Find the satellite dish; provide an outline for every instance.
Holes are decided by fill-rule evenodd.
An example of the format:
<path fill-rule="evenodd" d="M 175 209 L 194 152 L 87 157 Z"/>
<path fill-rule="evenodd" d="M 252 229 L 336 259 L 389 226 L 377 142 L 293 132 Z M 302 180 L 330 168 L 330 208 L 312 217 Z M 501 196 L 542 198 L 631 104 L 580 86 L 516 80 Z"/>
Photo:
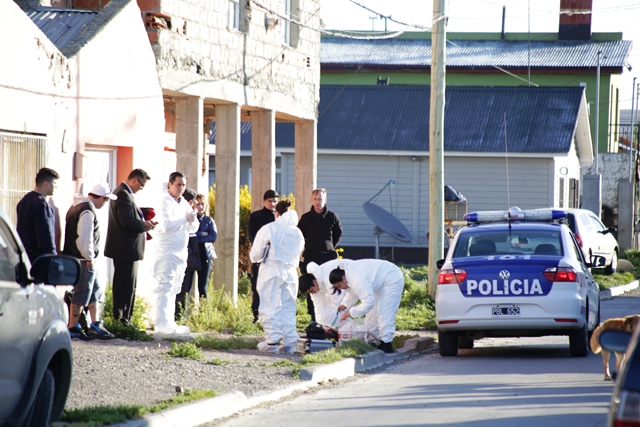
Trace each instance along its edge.
<path fill-rule="evenodd" d="M 412 239 L 412 235 L 404 225 L 394 216 L 389 212 L 383 208 L 370 202 L 367 202 L 362 205 L 363 210 L 367 216 L 375 225 L 376 247 L 376 258 L 379 258 L 379 237 L 382 232 L 385 232 L 396 239 L 405 242 L 410 242 Z"/>

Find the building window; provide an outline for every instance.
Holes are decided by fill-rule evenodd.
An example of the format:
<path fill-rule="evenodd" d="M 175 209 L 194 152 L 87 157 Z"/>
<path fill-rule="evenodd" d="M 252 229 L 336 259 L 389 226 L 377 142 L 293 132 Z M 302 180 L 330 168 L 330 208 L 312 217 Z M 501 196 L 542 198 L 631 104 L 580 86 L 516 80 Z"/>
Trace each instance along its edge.
<path fill-rule="evenodd" d="M 0 204 L 15 225 L 16 221 L 16 206 L 23 196 L 34 188 L 34 179 L 39 169 L 46 166 L 47 152 L 47 137 L 0 132 Z"/>
<path fill-rule="evenodd" d="M 292 0 L 283 0 L 283 15 L 286 19 L 282 19 L 281 32 L 282 30 L 282 42 L 284 45 L 291 46 L 291 25 L 292 25 L 290 20 L 293 16 L 292 15 Z"/>
<path fill-rule="evenodd" d="M 565 179 L 566 178 L 562 177 L 559 180 L 559 208 L 564 208 L 565 206 Z"/>
<path fill-rule="evenodd" d="M 229 29 L 240 30 L 240 0 L 228 0 L 228 25 Z"/>

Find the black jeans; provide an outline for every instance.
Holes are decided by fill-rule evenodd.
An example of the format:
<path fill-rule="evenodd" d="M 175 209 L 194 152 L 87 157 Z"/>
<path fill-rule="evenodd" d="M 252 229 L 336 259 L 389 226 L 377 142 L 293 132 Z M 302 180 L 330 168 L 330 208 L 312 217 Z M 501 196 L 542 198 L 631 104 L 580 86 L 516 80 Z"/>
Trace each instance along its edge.
<path fill-rule="evenodd" d="M 175 308 L 175 320 L 178 321 L 184 319 L 184 310 L 186 303 L 186 299 L 191 290 L 194 276 L 197 272 L 197 280 L 199 296 L 201 298 L 207 298 L 207 287 L 211 270 L 212 260 L 201 260 L 202 264 L 204 268 L 200 270 L 193 270 L 187 269 L 182 283 L 182 287 L 180 293 L 176 295 Z"/>

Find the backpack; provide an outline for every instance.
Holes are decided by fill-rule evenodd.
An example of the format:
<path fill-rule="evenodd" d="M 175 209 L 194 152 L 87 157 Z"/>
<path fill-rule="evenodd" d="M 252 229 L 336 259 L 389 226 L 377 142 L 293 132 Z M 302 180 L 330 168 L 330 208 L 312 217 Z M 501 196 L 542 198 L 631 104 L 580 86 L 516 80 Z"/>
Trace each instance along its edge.
<path fill-rule="evenodd" d="M 338 340 L 338 332 L 334 329 L 328 326 L 323 325 L 316 322 L 312 322 L 305 328 L 306 335 L 308 339 L 331 340 Z"/>

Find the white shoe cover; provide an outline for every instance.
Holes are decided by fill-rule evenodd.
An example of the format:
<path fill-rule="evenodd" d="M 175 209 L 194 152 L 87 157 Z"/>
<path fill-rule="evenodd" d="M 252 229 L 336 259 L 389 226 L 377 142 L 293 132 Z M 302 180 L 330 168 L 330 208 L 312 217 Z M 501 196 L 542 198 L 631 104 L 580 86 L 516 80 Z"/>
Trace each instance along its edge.
<path fill-rule="evenodd" d="M 174 323 L 166 325 L 155 325 L 154 330 L 158 333 L 170 335 L 183 335 L 190 334 L 190 330 L 188 326 L 178 325 Z"/>
<path fill-rule="evenodd" d="M 259 351 L 263 352 L 272 353 L 278 353 L 278 345 L 276 344 L 271 344 L 271 345 L 264 341 L 259 343 L 258 343 L 257 347 Z"/>
<path fill-rule="evenodd" d="M 281 345 L 280 347 L 279 345 L 278 352 L 281 354 L 294 354 L 296 350 L 296 347 L 294 346 L 289 346 Z"/>

